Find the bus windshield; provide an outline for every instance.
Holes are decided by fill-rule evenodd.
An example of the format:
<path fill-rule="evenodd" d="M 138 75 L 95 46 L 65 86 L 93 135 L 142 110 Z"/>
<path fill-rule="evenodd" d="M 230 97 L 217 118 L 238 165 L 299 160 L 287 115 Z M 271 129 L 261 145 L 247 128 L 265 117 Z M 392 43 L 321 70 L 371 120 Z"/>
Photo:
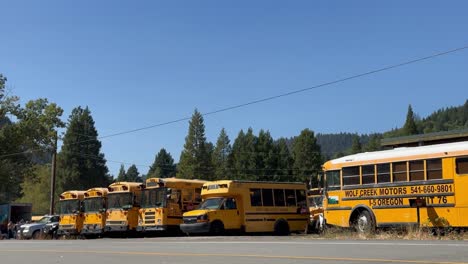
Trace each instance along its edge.
<path fill-rule="evenodd" d="M 65 200 L 59 201 L 59 210 L 61 214 L 70 214 L 75 213 L 80 211 L 80 201 L 76 199 L 72 199 L 74 200 Z"/>
<path fill-rule="evenodd" d="M 111 209 L 120 209 L 124 207 L 125 206 L 132 206 L 132 193 L 112 193 L 107 195 L 109 196 L 107 197 L 108 201 L 108 208 Z"/>
<path fill-rule="evenodd" d="M 160 207 L 165 207 L 166 205 L 166 195 L 165 197 L 166 192 L 166 188 L 156 188 L 154 189 L 147 189 L 142 191 L 141 202 L 141 207 L 145 208 Z"/>
<path fill-rule="evenodd" d="M 105 209 L 105 201 L 103 197 L 96 197 L 92 198 L 86 198 L 84 201 L 84 211 L 87 212 L 97 212 L 101 209 Z"/>
<path fill-rule="evenodd" d="M 310 206 L 315 206 L 319 207 L 323 205 L 323 197 L 321 196 L 310 196 L 312 197 L 308 197 L 308 201 Z"/>
<path fill-rule="evenodd" d="M 209 198 L 202 202 L 202 203 L 199 208 L 200 209 L 219 209 L 221 206 L 224 200 L 224 198 Z"/>

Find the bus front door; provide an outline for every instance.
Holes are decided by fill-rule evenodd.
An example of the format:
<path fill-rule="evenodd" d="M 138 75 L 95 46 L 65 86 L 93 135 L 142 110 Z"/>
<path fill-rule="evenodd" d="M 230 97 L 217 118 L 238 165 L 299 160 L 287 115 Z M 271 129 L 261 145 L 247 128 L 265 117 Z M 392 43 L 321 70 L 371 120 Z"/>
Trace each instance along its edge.
<path fill-rule="evenodd" d="M 222 215 L 225 230 L 232 229 L 241 229 L 241 212 L 239 207 L 240 203 L 237 202 L 235 198 L 227 198 L 224 202 L 223 206 Z"/>

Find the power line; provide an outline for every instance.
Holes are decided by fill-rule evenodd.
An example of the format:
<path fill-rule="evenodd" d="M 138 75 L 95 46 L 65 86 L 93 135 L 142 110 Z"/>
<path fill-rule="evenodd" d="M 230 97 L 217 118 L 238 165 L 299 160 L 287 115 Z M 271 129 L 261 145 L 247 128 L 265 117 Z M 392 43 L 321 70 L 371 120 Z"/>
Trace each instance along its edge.
<path fill-rule="evenodd" d="M 202 116 L 206 116 L 228 111 L 264 102 L 300 93 L 347 81 L 354 79 L 385 71 L 404 66 L 435 58 L 464 50 L 468 48 L 468 45 L 461 47 L 441 52 L 415 59 L 388 66 L 343 78 L 309 87 L 289 92 L 268 97 L 244 103 L 219 109 L 201 114 Z M 174 120 L 138 128 L 115 133 L 99 137 L 98 139 L 108 138 L 137 132 L 180 122 L 191 120 L 191 116 L 178 119 Z M 74 144 L 83 143 L 91 140 L 84 140 L 86 141 L 77 142 Z"/>
<path fill-rule="evenodd" d="M 20 152 L 11 153 L 0 155 L 0 158 L 3 158 L 13 156 L 27 154 L 31 154 L 29 153 L 40 151 L 39 149 L 31 149 L 29 150 L 28 150 Z"/>
<path fill-rule="evenodd" d="M 95 155 L 76 152 L 66 151 L 65 153 L 73 154 L 79 156 L 86 158 L 94 159 L 96 160 L 100 160 L 104 159 L 108 162 L 117 163 L 121 164 L 134 165 L 138 167 L 152 167 L 152 165 L 148 165 L 138 164 L 122 161 L 110 160 L 108 160 L 102 157 Z M 245 168 L 225 167 L 224 169 L 228 171 L 236 171 L 241 172 L 246 171 L 250 172 L 255 171 L 303 171 L 302 169 L 288 168 L 281 169 L 279 168 L 275 168 L 271 169 L 267 168 Z M 218 167 L 215 166 L 200 166 L 198 168 L 205 172 L 208 172 Z M 176 164 L 172 164 L 167 163 L 163 164 L 158 164 L 158 167 L 167 168 L 173 168 L 177 165 Z"/>
<path fill-rule="evenodd" d="M 295 175 L 283 174 L 278 172 L 290 172 L 294 173 L 296 171 L 305 171 L 301 169 L 289 168 L 280 169 L 282 168 L 266 169 L 268 168 L 243 168 L 225 167 L 224 170 L 232 172 L 241 173 L 241 175 L 248 176 L 282 176 L 280 177 L 287 176 L 297 176 Z M 103 158 L 95 155 L 75 152 L 66 152 L 68 153 L 83 157 L 97 160 L 101 160 Z M 138 167 L 152 167 L 149 165 L 145 165 L 137 164 L 126 162 L 113 160 L 109 160 L 105 159 L 107 163 L 108 162 L 117 163 L 121 164 L 134 165 Z M 202 169 L 198 172 L 213 172 L 211 171 L 217 167 L 214 166 L 203 166 L 197 168 Z M 175 164 L 162 164 L 161 168 L 171 168 L 175 167 Z M 258 171 L 259 172 L 265 172 L 272 173 L 276 172 L 280 174 L 251 174 Z"/>
<path fill-rule="evenodd" d="M 240 104 L 219 109 L 201 114 L 202 116 L 206 116 L 228 111 L 264 102 L 300 93 L 347 81 L 359 78 L 373 74 L 408 65 L 446 55 L 464 50 L 468 48 L 468 44 L 461 47 L 433 54 L 423 57 L 407 61 L 373 70 L 328 82 L 310 87 L 297 90 L 264 98 Z M 192 118 L 190 117 L 186 117 L 174 120 L 143 127 L 124 131 L 99 137 L 98 139 L 108 138 L 150 129 L 189 120 Z M 89 142 L 96 139 L 88 139 L 86 140 L 78 141 L 71 144 L 79 144 Z M 25 152 L 13 153 L 0 156 L 0 158 L 7 156 L 14 155 L 24 154 Z"/>

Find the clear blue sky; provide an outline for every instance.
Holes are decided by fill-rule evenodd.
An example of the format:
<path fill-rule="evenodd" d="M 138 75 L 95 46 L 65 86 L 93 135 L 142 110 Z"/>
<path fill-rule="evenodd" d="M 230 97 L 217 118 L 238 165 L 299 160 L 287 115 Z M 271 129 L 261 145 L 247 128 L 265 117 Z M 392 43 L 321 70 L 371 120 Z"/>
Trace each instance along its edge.
<path fill-rule="evenodd" d="M 75 106 L 90 106 L 100 136 L 191 116 L 195 108 L 206 112 L 311 86 L 468 44 L 468 1 L 262 1 L 58 1 L 5 1 L 0 6 L 0 70 L 8 79 L 8 86 L 23 102 L 44 97 L 64 108 L 64 121 Z M 252 127 L 257 134 L 260 129 L 268 129 L 274 138 L 297 136 L 304 127 L 319 133 L 354 132 L 363 133 L 381 132 L 403 125 L 408 105 L 412 104 L 414 111 L 423 118 L 439 108 L 463 104 L 468 97 L 468 49 L 461 52 L 327 87 L 210 116 L 205 117 L 206 134 L 209 141 L 215 141 L 223 126 L 233 142 L 239 130 Z M 188 121 L 103 140 L 103 152 L 108 160 L 150 165 L 156 153 L 164 146 L 178 162 L 188 128 Z M 107 162 L 112 175 L 118 171 L 119 163 Z M 139 165 L 139 171 L 146 174 L 148 167 Z"/>

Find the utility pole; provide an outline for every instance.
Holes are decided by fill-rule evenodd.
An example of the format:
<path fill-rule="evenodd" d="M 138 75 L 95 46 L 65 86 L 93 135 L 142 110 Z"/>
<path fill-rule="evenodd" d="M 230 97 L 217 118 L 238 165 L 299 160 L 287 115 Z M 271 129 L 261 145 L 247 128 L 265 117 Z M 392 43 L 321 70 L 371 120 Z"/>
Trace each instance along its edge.
<path fill-rule="evenodd" d="M 52 160 L 51 175 L 51 184 L 50 201 L 50 205 L 49 214 L 52 215 L 54 214 L 55 195 L 55 191 L 56 171 L 56 164 L 57 148 L 57 144 L 58 138 L 57 133 L 56 131 L 54 139 L 53 152 Z"/>

